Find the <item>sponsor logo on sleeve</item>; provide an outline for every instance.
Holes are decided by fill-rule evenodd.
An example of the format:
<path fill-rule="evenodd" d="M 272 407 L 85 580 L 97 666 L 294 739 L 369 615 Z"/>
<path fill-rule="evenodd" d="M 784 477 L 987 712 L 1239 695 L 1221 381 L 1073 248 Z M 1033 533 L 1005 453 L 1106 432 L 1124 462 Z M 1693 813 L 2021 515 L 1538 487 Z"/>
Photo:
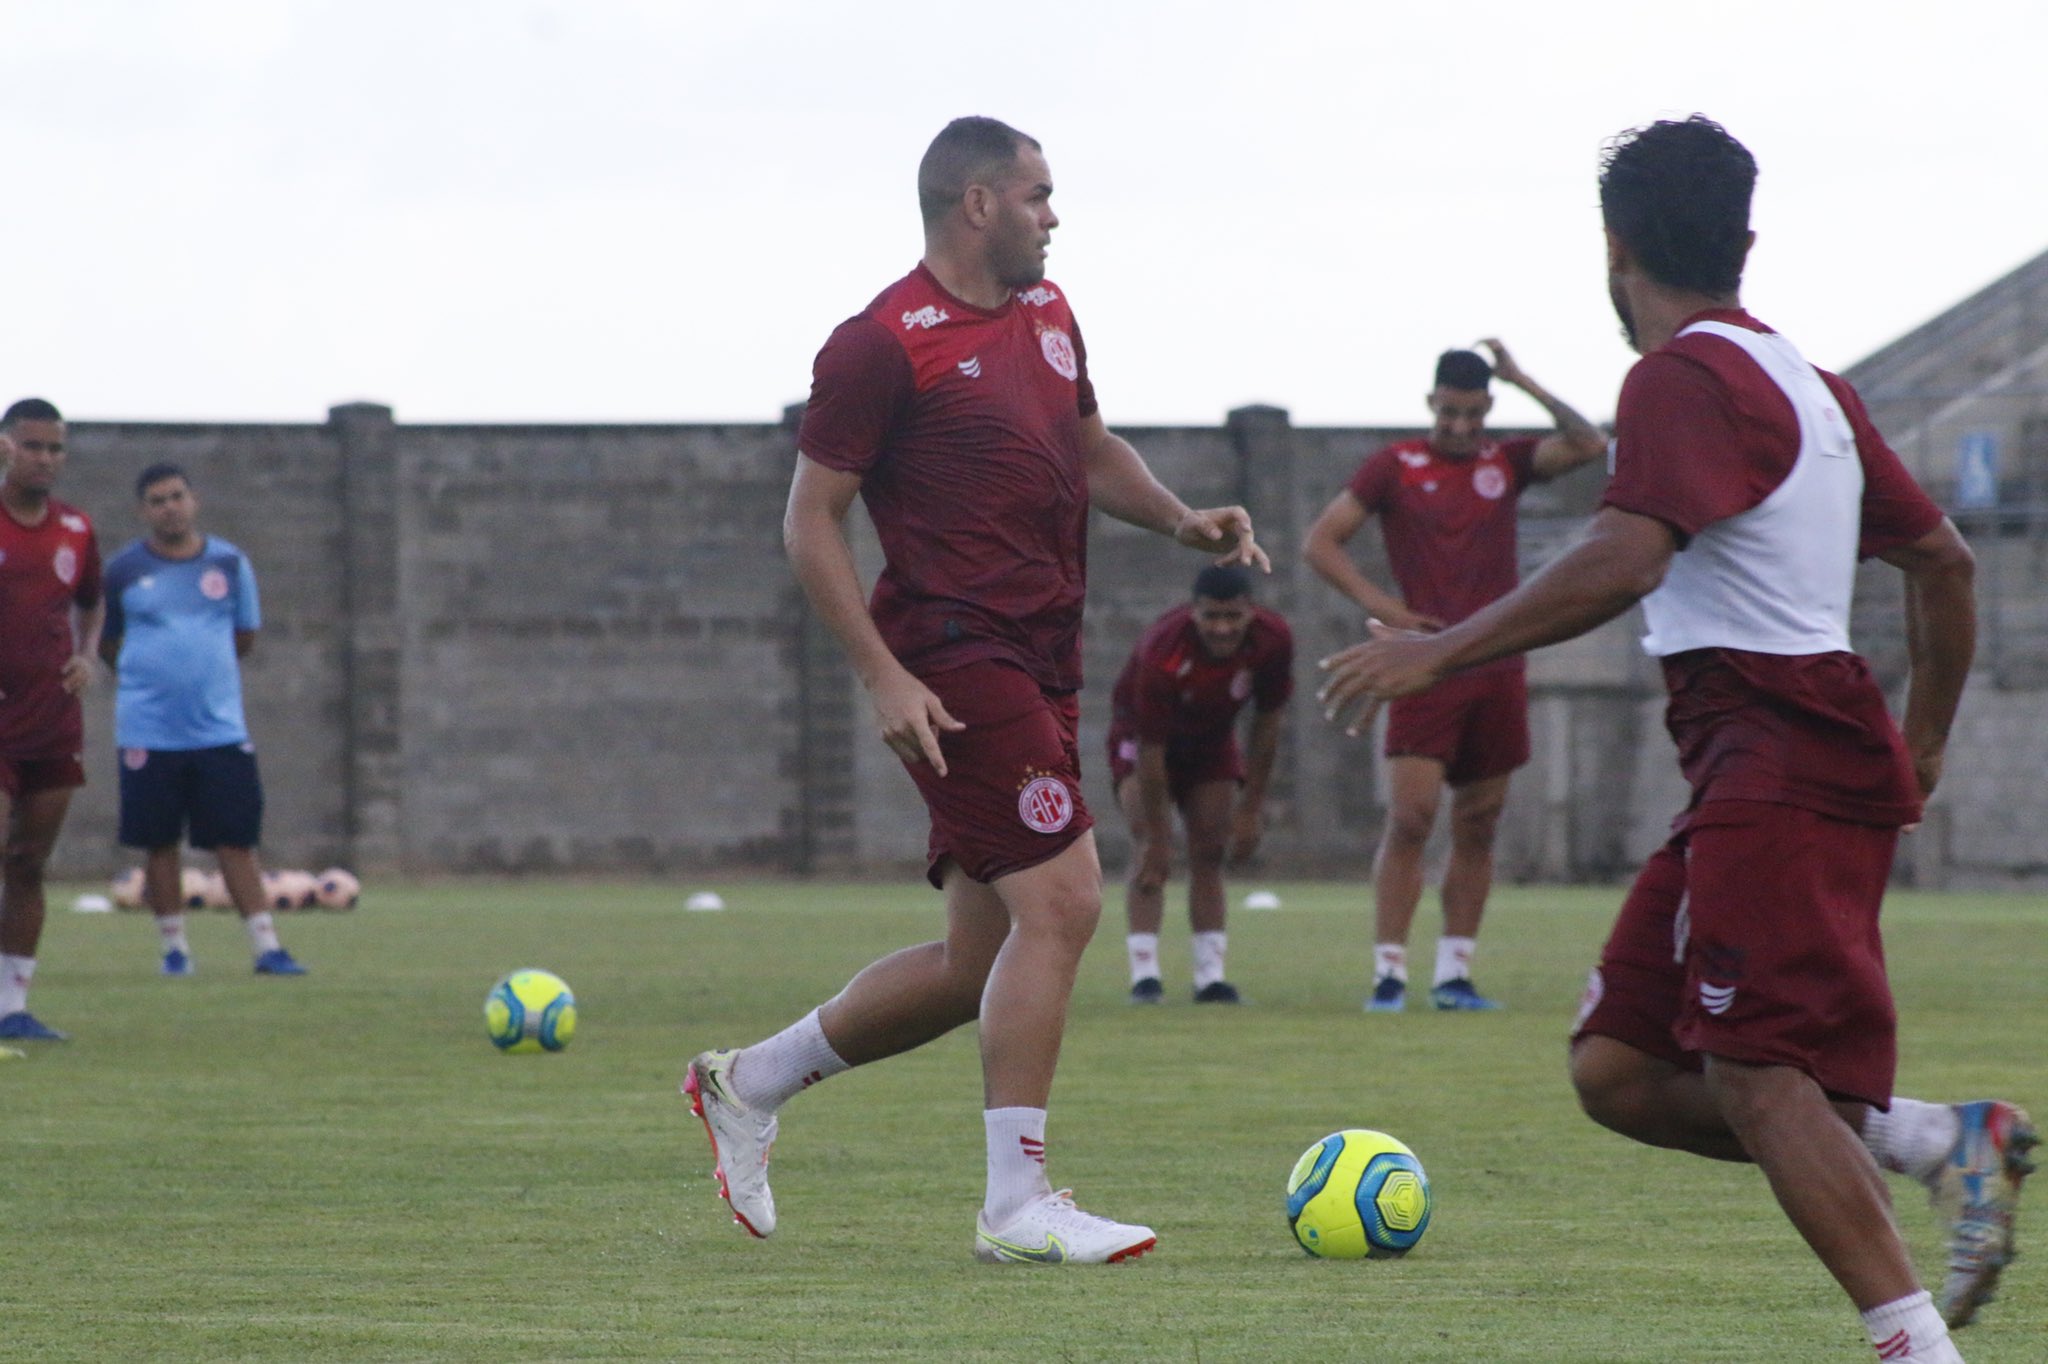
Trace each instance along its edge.
<path fill-rule="evenodd" d="M 964 376 L 971 379 L 979 378 L 982 373 L 982 368 L 977 354 L 956 364 L 956 369 Z"/>
<path fill-rule="evenodd" d="M 1040 284 L 1015 295 L 1019 300 L 1032 306 L 1042 307 L 1051 302 L 1058 300 L 1060 296 L 1048 285 Z"/>
<path fill-rule="evenodd" d="M 73 514 L 65 514 L 60 519 L 60 523 L 65 530 L 82 533 L 88 528 L 83 517 Z"/>
<path fill-rule="evenodd" d="M 905 311 L 900 318 L 906 330 L 916 328 L 929 329 L 949 320 L 949 313 L 931 304 L 912 311 Z"/>

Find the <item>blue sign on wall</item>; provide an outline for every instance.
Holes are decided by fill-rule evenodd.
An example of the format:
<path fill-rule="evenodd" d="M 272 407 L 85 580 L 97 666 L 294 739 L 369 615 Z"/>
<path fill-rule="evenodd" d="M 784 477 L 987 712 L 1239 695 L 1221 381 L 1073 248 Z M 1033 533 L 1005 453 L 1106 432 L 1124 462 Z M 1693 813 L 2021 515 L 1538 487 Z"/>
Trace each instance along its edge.
<path fill-rule="evenodd" d="M 1997 435 L 1990 431 L 1972 431 L 1964 434 L 1959 441 L 1955 502 L 1958 508 L 1994 508 L 1999 502 Z"/>

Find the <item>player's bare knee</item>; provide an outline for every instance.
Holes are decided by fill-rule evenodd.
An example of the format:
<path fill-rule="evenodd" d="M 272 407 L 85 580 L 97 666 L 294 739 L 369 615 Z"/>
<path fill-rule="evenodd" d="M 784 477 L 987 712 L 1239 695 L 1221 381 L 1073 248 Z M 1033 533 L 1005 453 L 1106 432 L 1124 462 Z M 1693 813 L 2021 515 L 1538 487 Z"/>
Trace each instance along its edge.
<path fill-rule="evenodd" d="M 1583 1035 L 1573 1043 L 1569 1060 L 1570 1079 L 1582 1111 L 1599 1125 L 1631 1137 L 1641 1132 L 1646 1105 L 1655 1102 L 1649 1079 L 1636 1059 L 1640 1054 L 1597 1035 Z"/>
<path fill-rule="evenodd" d="M 48 845 L 36 843 L 10 845 L 0 859 L 0 870 L 8 884 L 18 886 L 38 886 L 43 882 L 46 866 L 51 850 Z"/>
<path fill-rule="evenodd" d="M 1224 864 L 1227 848 L 1225 841 L 1221 838 L 1199 838 L 1190 840 L 1187 855 L 1191 870 L 1208 871 L 1220 870 Z"/>
<path fill-rule="evenodd" d="M 1100 917 L 1101 899 L 1099 889 L 1075 887 L 1057 890 L 1044 896 L 1016 916 L 1016 931 L 1052 937 L 1066 944 L 1077 956 L 1092 938 Z"/>
<path fill-rule="evenodd" d="M 1398 805 L 1389 810 L 1384 833 L 1385 844 L 1390 847 L 1419 848 L 1427 843 L 1435 822 L 1434 808 Z"/>

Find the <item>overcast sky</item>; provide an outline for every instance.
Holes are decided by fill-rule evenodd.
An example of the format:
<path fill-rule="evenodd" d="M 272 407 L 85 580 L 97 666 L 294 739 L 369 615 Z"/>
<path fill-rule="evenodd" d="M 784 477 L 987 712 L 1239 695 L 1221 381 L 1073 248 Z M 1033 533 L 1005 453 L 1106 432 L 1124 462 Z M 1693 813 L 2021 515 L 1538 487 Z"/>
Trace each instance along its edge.
<path fill-rule="evenodd" d="M 413 421 L 771 420 L 807 391 L 810 360 L 830 328 L 915 263 L 921 244 L 912 184 L 923 146 L 950 116 L 991 113 L 1042 139 L 1058 186 L 1050 275 L 1073 299 L 1111 424 L 1212 423 L 1243 402 L 1275 402 L 1305 425 L 1413 422 L 1437 350 L 1502 335 L 1530 372 L 1595 417 L 1606 417 L 1628 360 L 1605 299 L 1594 173 L 1602 139 L 1633 124 L 1701 109 L 1748 143 L 1762 166 L 1746 302 L 1823 366 L 1842 368 L 2048 247 L 2048 121 L 2039 102 L 2048 7 L 2032 3 L 1374 3 L 1051 0 L 1037 5 L 546 0 L 0 0 L 9 303 L 0 330 L 0 390 L 48 395 L 75 417 L 318 421 L 333 402 L 373 398 Z M 1497 420 L 1533 421 L 1533 406 L 1503 401 Z"/>

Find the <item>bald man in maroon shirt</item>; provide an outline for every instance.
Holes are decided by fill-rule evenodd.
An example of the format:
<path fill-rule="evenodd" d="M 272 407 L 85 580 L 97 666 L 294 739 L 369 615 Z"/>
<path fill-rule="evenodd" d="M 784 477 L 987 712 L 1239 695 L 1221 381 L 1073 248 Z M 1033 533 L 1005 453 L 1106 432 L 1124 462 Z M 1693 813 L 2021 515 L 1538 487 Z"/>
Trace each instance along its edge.
<path fill-rule="evenodd" d="M 928 148 L 917 177 L 926 248 L 920 264 L 834 332 L 817 358 L 785 523 L 785 544 L 810 603 L 838 637 L 872 699 L 879 735 L 902 759 L 930 809 L 929 878 L 946 896 L 946 936 L 881 959 L 805 1019 L 749 1048 L 705 1052 L 692 1061 L 685 1087 L 712 1140 L 722 1189 L 744 1227 L 766 1236 L 776 1221 L 765 1168 L 780 1105 L 804 1087 L 845 1069 L 910 1050 L 973 1020 L 980 1023 L 988 1184 L 974 1245 L 978 1259 L 1011 1263 L 1103 1263 L 1139 1256 L 1155 1244 L 1152 1230 L 1083 1213 L 1045 1178 L 1045 1111 L 1079 959 L 1100 917 L 1101 871 L 1081 790 L 1076 739 L 1087 516 L 1091 507 L 1227 561 L 1268 566 L 1242 507 L 1193 511 L 1163 486 L 1099 414 L 1080 331 L 1062 291 L 1043 277 L 1054 216 L 1051 173 L 1037 141 L 991 118 L 952 122 Z M 870 599 L 864 602 L 842 522 L 857 494 L 875 525 L 886 561 Z"/>

